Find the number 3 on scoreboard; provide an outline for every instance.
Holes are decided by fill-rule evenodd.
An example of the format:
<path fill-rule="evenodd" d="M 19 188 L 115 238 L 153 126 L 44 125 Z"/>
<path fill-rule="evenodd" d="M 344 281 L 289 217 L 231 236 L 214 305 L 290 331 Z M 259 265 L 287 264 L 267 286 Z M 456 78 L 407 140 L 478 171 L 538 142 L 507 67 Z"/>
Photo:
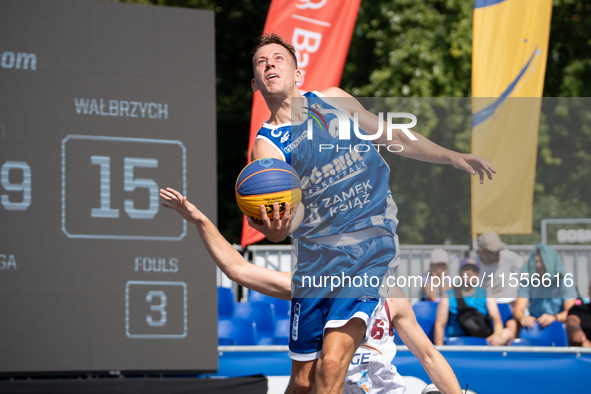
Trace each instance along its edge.
<path fill-rule="evenodd" d="M 167 313 L 165 309 L 167 301 L 166 294 L 162 291 L 149 291 L 146 296 L 146 302 L 151 304 L 154 297 L 158 297 L 160 300 L 160 305 L 150 305 L 150 311 L 160 312 L 160 320 L 154 321 L 151 315 L 146 315 L 146 321 L 150 327 L 161 327 L 165 325 L 167 320 Z"/>
<path fill-rule="evenodd" d="M 146 338 L 159 339 L 166 338 L 170 339 L 175 338 L 181 339 L 187 337 L 187 285 L 183 282 L 151 281 L 128 281 L 126 285 L 126 334 L 128 338 Z"/>

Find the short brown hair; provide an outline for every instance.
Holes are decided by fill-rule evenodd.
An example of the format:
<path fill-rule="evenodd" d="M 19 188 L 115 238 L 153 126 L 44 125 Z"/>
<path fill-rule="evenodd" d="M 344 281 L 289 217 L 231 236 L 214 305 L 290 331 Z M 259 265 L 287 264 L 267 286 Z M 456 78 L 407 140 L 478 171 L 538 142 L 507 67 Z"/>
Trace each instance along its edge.
<path fill-rule="evenodd" d="M 252 56 L 252 61 L 254 66 L 254 56 L 258 50 L 262 47 L 266 45 L 273 44 L 277 44 L 282 46 L 287 49 L 291 56 L 297 69 L 298 66 L 297 61 L 295 48 L 284 39 L 275 33 L 265 34 L 259 37 L 259 42 L 253 49 L 250 53 L 250 56 Z"/>

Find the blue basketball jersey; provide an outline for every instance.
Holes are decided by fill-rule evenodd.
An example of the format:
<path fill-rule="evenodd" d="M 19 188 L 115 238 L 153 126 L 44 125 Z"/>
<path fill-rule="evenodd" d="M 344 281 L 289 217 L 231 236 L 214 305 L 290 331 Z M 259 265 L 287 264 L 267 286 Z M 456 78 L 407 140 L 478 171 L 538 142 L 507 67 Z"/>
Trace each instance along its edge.
<path fill-rule="evenodd" d="M 257 134 L 257 139 L 263 139 L 276 149 L 287 163 L 291 164 L 298 173 L 302 184 L 302 203 L 306 208 L 303 223 L 292 235 L 296 238 L 306 238 L 310 239 L 353 232 L 372 227 L 380 227 L 394 235 L 397 223 L 397 208 L 393 200 L 389 186 L 390 169 L 370 141 L 362 140 L 354 134 L 354 121 L 349 117 L 351 135 L 349 140 L 339 140 L 337 115 L 324 112 L 326 110 L 342 110 L 335 104 L 318 92 L 304 94 L 305 106 L 309 115 L 305 115 L 304 122 L 297 124 L 287 123 L 275 126 L 264 124 Z M 312 127 L 312 139 L 308 138 L 308 127 Z"/>

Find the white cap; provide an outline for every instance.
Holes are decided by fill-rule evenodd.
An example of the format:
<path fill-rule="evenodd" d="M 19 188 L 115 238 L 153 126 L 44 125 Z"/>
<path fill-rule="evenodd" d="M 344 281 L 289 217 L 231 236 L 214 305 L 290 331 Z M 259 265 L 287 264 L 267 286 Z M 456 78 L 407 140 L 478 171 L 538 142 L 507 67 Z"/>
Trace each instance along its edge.
<path fill-rule="evenodd" d="M 449 255 L 444 249 L 440 248 L 436 248 L 431 252 L 430 257 L 430 262 L 433 264 L 440 263 L 444 263 L 449 264 Z"/>

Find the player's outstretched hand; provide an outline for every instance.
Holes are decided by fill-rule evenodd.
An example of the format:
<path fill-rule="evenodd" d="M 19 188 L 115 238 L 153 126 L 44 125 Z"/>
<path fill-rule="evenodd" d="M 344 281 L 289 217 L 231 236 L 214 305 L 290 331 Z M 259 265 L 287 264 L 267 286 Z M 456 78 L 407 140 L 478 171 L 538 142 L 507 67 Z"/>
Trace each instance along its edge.
<path fill-rule="evenodd" d="M 179 192 L 171 188 L 167 188 L 165 189 L 160 189 L 160 197 L 167 202 L 161 203 L 164 207 L 175 210 L 186 220 L 191 223 L 196 223 L 200 218 L 203 214 L 192 204 L 188 201 L 186 197 Z"/>
<path fill-rule="evenodd" d="M 473 154 L 459 154 L 455 159 L 453 163 L 454 167 L 463 170 L 473 175 L 479 174 L 480 183 L 483 184 L 484 182 L 484 174 L 486 174 L 489 180 L 492 180 L 492 174 L 497 172 L 492 165 L 487 161 Z"/>
<path fill-rule="evenodd" d="M 264 234 L 271 242 L 280 242 L 287 238 L 291 231 L 291 226 L 292 216 L 289 202 L 285 204 L 285 209 L 283 217 L 280 219 L 280 214 L 279 203 L 275 201 L 273 209 L 273 220 L 270 220 L 267 215 L 266 208 L 263 204 L 260 207 L 261 220 L 264 222 L 261 224 L 256 223 L 252 218 L 247 217 L 248 222 L 251 227 Z"/>

